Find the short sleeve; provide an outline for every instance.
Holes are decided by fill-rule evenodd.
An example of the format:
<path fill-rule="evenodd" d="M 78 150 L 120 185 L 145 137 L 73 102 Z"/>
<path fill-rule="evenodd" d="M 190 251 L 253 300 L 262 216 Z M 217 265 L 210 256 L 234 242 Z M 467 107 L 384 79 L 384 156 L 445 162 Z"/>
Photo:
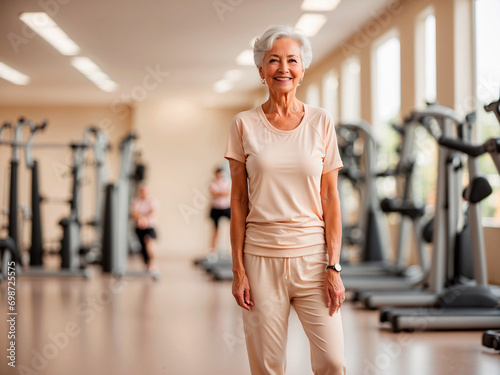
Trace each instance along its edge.
<path fill-rule="evenodd" d="M 243 163 L 245 163 L 246 159 L 244 150 L 243 146 L 242 129 L 242 125 L 241 120 L 235 117 L 232 122 L 229 133 L 228 138 L 226 149 L 224 156 L 227 159 L 233 159 Z"/>
<path fill-rule="evenodd" d="M 326 128 L 325 151 L 325 155 L 323 163 L 323 170 L 322 174 L 325 174 L 334 170 L 343 168 L 343 164 L 340 156 L 336 134 L 335 128 L 333 122 L 329 116 L 327 119 Z"/>

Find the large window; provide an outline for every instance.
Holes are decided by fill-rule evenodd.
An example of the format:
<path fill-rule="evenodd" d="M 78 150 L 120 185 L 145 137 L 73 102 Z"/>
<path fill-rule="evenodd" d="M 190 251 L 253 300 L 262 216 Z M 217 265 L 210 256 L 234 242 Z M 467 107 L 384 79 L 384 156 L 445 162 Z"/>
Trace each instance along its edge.
<path fill-rule="evenodd" d="M 500 125 L 493 113 L 486 113 L 483 108 L 484 105 L 499 99 L 500 91 L 500 50 L 499 46 L 500 28 L 500 0 L 475 0 L 475 23 L 476 79 L 477 117 L 477 125 L 480 132 L 479 137 L 481 142 L 492 137 L 497 137 L 500 133 Z M 480 158 L 480 169 L 487 177 L 494 190 L 493 194 L 482 203 L 483 216 L 488 218 L 496 225 L 500 225 L 500 177 L 490 157 L 486 155 Z"/>
<path fill-rule="evenodd" d="M 359 121 L 361 117 L 360 94 L 360 67 L 359 58 L 356 56 L 351 56 L 344 61 L 341 68 L 341 120 L 344 122 L 354 122 Z"/>
<path fill-rule="evenodd" d="M 415 107 L 420 108 L 425 107 L 426 103 L 431 103 L 436 101 L 436 21 L 433 7 L 428 7 L 419 14 L 416 19 L 415 42 Z M 433 205 L 434 193 L 437 182 L 437 145 L 435 141 L 427 131 L 421 127 L 417 127 L 415 134 L 415 144 L 414 149 L 416 157 L 415 162 L 413 192 L 414 199 L 421 202 L 425 202 L 429 205 Z"/>
<path fill-rule="evenodd" d="M 326 109 L 332 117 L 335 123 L 337 123 L 339 119 L 338 108 L 338 80 L 336 72 L 334 70 L 330 70 L 323 78 L 322 85 L 322 107 Z"/>
<path fill-rule="evenodd" d="M 416 103 L 417 107 L 421 107 L 427 102 L 436 102 L 436 20 L 433 12 L 433 8 L 429 7 L 419 14 L 417 18 L 417 22 L 415 46 L 415 60 L 416 82 Z"/>
<path fill-rule="evenodd" d="M 399 123 L 400 117 L 401 89 L 400 79 L 400 41 L 395 31 L 390 31 L 374 43 L 373 56 L 372 54 L 373 68 L 372 74 L 373 80 L 373 123 L 377 137 L 381 146 L 377 161 L 379 169 L 386 169 L 391 167 L 395 167 L 398 161 L 397 149 L 400 143 L 400 137 L 396 131 L 392 128 L 391 123 Z"/>

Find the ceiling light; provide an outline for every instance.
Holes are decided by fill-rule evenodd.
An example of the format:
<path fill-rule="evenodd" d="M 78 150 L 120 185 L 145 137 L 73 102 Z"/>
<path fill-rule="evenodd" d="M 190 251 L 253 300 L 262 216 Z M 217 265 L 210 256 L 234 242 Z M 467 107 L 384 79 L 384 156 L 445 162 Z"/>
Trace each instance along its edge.
<path fill-rule="evenodd" d="M 341 0 L 304 0 L 302 4 L 301 5 L 301 9 L 307 11 L 331 11 L 335 9 L 339 4 Z"/>
<path fill-rule="evenodd" d="M 224 74 L 224 78 L 231 81 L 237 81 L 242 79 L 244 74 L 243 71 L 235 69 L 231 69 L 233 70 L 229 70 Z"/>
<path fill-rule="evenodd" d="M 248 49 L 243 51 L 237 56 L 236 60 L 237 64 L 246 66 L 250 66 L 254 65 L 253 50 Z"/>
<path fill-rule="evenodd" d="M 111 80 L 109 76 L 104 73 L 92 60 L 86 57 L 76 57 L 71 60 L 71 65 L 81 72 L 83 74 L 91 81 L 102 90 L 108 92 L 112 92 L 116 90 L 118 86 L 115 82 Z"/>
<path fill-rule="evenodd" d="M 61 54 L 71 56 L 78 54 L 80 49 L 76 43 L 70 39 L 66 33 L 61 29 L 58 26 L 45 12 L 29 12 L 27 13 L 23 13 L 18 17 L 35 32 L 39 35 L 60 52 Z"/>
<path fill-rule="evenodd" d="M 109 79 L 108 80 L 98 81 L 94 81 L 95 84 L 102 90 L 106 92 L 115 92 L 118 87 L 118 85 L 113 81 Z"/>
<path fill-rule="evenodd" d="M 326 16 L 322 14 L 311 14 L 307 13 L 302 15 L 295 26 L 295 28 L 302 30 L 306 36 L 311 37 L 315 36 L 327 20 Z"/>
<path fill-rule="evenodd" d="M 233 87 L 233 82 L 230 81 L 226 79 L 224 79 L 217 81 L 213 86 L 213 90 L 218 93 L 224 93 L 230 91 Z"/>
<path fill-rule="evenodd" d="M 14 69 L 7 65 L 1 62 L 0 63 L 0 78 L 2 78 L 14 84 L 19 85 L 25 85 L 29 83 L 30 78 L 27 76 Z"/>

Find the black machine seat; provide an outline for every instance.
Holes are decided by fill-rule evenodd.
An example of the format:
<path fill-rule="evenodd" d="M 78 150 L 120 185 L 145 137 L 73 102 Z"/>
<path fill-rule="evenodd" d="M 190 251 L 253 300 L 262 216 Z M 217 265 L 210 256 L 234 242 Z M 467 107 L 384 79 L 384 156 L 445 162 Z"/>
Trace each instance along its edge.
<path fill-rule="evenodd" d="M 490 184 L 486 178 L 482 176 L 477 176 L 479 177 L 474 178 L 471 184 L 465 189 L 464 188 L 463 197 L 464 199 L 472 203 L 477 203 L 481 201 L 487 197 L 492 193 L 492 188 Z"/>

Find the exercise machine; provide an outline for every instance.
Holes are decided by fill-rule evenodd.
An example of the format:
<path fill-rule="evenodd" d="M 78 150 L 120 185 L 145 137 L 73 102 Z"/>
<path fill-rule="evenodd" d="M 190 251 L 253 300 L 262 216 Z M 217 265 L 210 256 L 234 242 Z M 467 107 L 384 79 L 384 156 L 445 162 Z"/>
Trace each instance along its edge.
<path fill-rule="evenodd" d="M 92 236 L 80 247 L 80 252 L 84 259 L 85 263 L 90 264 L 90 263 L 99 264 L 102 259 L 102 237 L 103 233 L 102 228 L 103 224 L 104 204 L 105 193 L 107 182 L 106 156 L 110 147 L 106 133 L 96 127 L 90 127 L 85 130 L 83 143 L 87 144 L 93 155 L 93 160 L 91 164 L 94 168 L 95 172 L 95 180 L 94 184 L 95 198 L 94 208 L 90 220 L 82 224 L 92 229 Z"/>
<path fill-rule="evenodd" d="M 472 259 L 474 271 L 475 284 L 455 284 L 442 289 L 430 308 L 385 309 L 381 313 L 381 321 L 390 322 L 395 333 L 404 330 L 450 329 L 475 329 L 500 328 L 500 308 L 497 297 L 488 285 L 483 235 L 480 212 L 480 202 L 492 192 L 491 187 L 486 179 L 478 174 L 477 157 L 486 153 L 490 154 L 500 175 L 500 137 L 490 139 L 481 145 L 474 145 L 469 142 L 469 135 L 454 138 L 448 123 L 438 127 L 432 126 L 433 122 L 423 119 L 429 130 L 437 140 L 442 150 L 452 154 L 457 152 L 468 155 L 469 186 L 463 191 L 463 197 L 468 203 L 467 215 L 470 232 Z M 445 173 L 438 176 L 437 209 L 433 235 L 437 246 L 435 250 L 436 257 L 442 258 L 446 255 L 441 249 L 446 247 L 450 250 L 464 239 L 456 236 L 454 216 L 458 216 L 457 208 L 451 199 L 454 193 L 460 195 L 459 181 L 450 181 Z M 469 133 L 475 116 L 469 115 L 460 130 L 465 133 Z M 446 275 L 444 269 L 438 269 L 431 282 L 443 281 Z M 456 253 L 449 250 L 448 255 L 448 271 L 457 260 Z M 455 168 L 452 162 L 449 168 Z M 437 259 L 442 263 L 444 259 Z"/>
<path fill-rule="evenodd" d="M 482 345 L 486 347 L 495 349 L 500 351 L 500 331 L 495 331 L 489 330 L 484 332 L 482 338 Z M 500 98 L 499 100 L 492 102 L 489 104 L 484 106 L 485 111 L 494 113 L 500 125 Z M 497 169 L 500 169 L 497 165 Z"/>
<path fill-rule="evenodd" d="M 355 290 L 362 288 L 384 289 L 405 288 L 418 284 L 423 280 L 428 269 L 426 253 L 421 240 L 421 219 L 424 213 L 423 206 L 414 204 L 411 200 L 412 175 L 414 162 L 411 158 L 413 142 L 412 134 L 407 132 L 407 128 L 393 127 L 402 135 L 402 145 L 400 151 L 400 160 L 396 168 L 379 173 L 375 169 L 376 153 L 376 143 L 369 124 L 365 122 L 359 124 L 339 124 L 340 129 L 346 128 L 361 132 L 364 139 L 363 162 L 364 168 L 363 189 L 359 229 L 365 239 L 361 244 L 363 250 L 364 258 L 361 263 L 343 266 L 342 277 L 346 289 Z M 386 198 L 379 204 L 375 183 L 376 178 L 391 176 L 402 179 L 401 201 Z M 398 230 L 398 240 L 396 250 L 396 259 L 394 263 L 387 261 L 388 256 L 387 251 L 390 247 L 388 237 L 389 229 L 385 217 L 386 213 L 397 213 L 402 217 Z M 415 244 L 420 265 L 409 267 L 406 263 L 408 248 L 408 236 L 411 223 L 413 224 Z"/>
<path fill-rule="evenodd" d="M 4 277 L 7 277 L 11 261 L 15 261 L 15 267 L 17 270 L 21 262 L 18 249 L 14 241 L 11 237 L 7 237 L 0 239 L 0 283 Z M 0 128 L 0 144 L 2 143 L 2 139 L 4 134 L 6 130 L 11 128 L 10 123 L 4 123 Z"/>
<path fill-rule="evenodd" d="M 363 275 L 372 274 L 384 274 L 389 265 L 386 261 L 385 251 L 388 247 L 388 240 L 383 230 L 384 216 L 380 210 L 374 182 L 376 173 L 375 168 L 377 144 L 372 134 L 370 125 L 364 122 L 357 124 L 340 123 L 336 128 L 339 150 L 344 166 L 339 172 L 338 182 L 341 207 L 342 229 L 342 244 L 341 259 L 343 266 L 343 271 L 346 275 L 359 274 Z M 348 198 L 346 190 L 356 191 L 359 196 L 359 207 L 354 223 L 348 218 L 345 203 Z M 345 255 L 346 245 L 357 246 L 359 260 L 355 267 L 349 267 L 350 262 Z"/>
<path fill-rule="evenodd" d="M 134 159 L 135 149 L 135 145 L 137 137 L 134 133 L 130 133 L 120 142 L 120 149 L 122 161 L 121 165 L 120 176 L 116 182 L 107 185 L 106 189 L 102 247 L 102 260 L 103 272 L 112 274 L 117 277 L 131 276 L 136 277 L 151 277 L 157 281 L 161 276 L 159 272 L 151 272 L 147 270 L 141 271 L 132 271 L 127 268 L 128 255 L 132 248 L 131 241 L 132 234 L 130 216 L 130 207 L 133 185 L 144 171 L 141 167 L 136 164 Z M 143 171 L 138 174 L 138 169 Z"/>
<path fill-rule="evenodd" d="M 464 255 L 470 257 L 470 250 L 469 227 L 462 221 L 464 215 L 460 211 L 461 199 L 459 188 L 462 177 L 463 155 L 440 146 L 438 153 L 438 196 L 435 203 L 434 218 L 427 226 L 428 241 L 432 242 L 434 251 L 430 268 L 428 275 L 419 283 L 410 288 L 399 290 L 394 288 L 383 291 L 373 290 L 369 287 L 357 291 L 357 297 L 367 308 L 374 309 L 386 306 L 429 306 L 436 302 L 441 291 L 448 285 L 455 284 L 463 275 L 473 279 L 473 272 L 464 268 L 464 264 L 472 264 Z M 422 111 L 414 111 L 405 121 L 405 127 L 409 133 L 415 132 L 415 127 L 431 120 L 436 121 L 438 127 L 450 133 L 454 130 L 460 133 L 463 126 L 463 120 L 456 112 L 448 108 L 436 104 L 432 104 Z M 461 264 L 455 264 L 455 258 L 462 258 Z M 459 237 L 460 241 L 455 241 L 455 237 Z"/>
<path fill-rule="evenodd" d="M 19 250 L 20 244 L 18 225 L 18 188 L 19 180 L 18 171 L 21 148 L 25 153 L 25 161 L 31 175 L 31 243 L 29 251 L 30 256 L 29 267 L 24 267 L 19 275 L 32 276 L 68 276 L 89 278 L 90 272 L 79 263 L 79 226 L 78 217 L 74 213 L 77 202 L 83 160 L 79 153 L 86 145 L 78 144 L 70 145 L 74 153 L 74 163 L 72 171 L 73 177 L 73 196 L 71 201 L 72 213 L 64 231 L 60 252 L 61 258 L 61 264 L 58 270 L 50 270 L 43 267 L 43 257 L 46 252 L 43 248 L 41 213 L 41 203 L 42 199 L 39 192 L 38 163 L 33 157 L 32 149 L 36 147 L 59 148 L 67 148 L 69 145 L 39 144 L 33 144 L 34 136 L 48 125 L 45 121 L 36 126 L 32 121 L 21 118 L 14 128 L 14 136 L 11 142 L 1 142 L 12 147 L 12 157 L 10 165 L 9 219 L 9 235 Z M 29 128 L 30 134 L 24 142 L 22 135 L 25 128 Z"/>

